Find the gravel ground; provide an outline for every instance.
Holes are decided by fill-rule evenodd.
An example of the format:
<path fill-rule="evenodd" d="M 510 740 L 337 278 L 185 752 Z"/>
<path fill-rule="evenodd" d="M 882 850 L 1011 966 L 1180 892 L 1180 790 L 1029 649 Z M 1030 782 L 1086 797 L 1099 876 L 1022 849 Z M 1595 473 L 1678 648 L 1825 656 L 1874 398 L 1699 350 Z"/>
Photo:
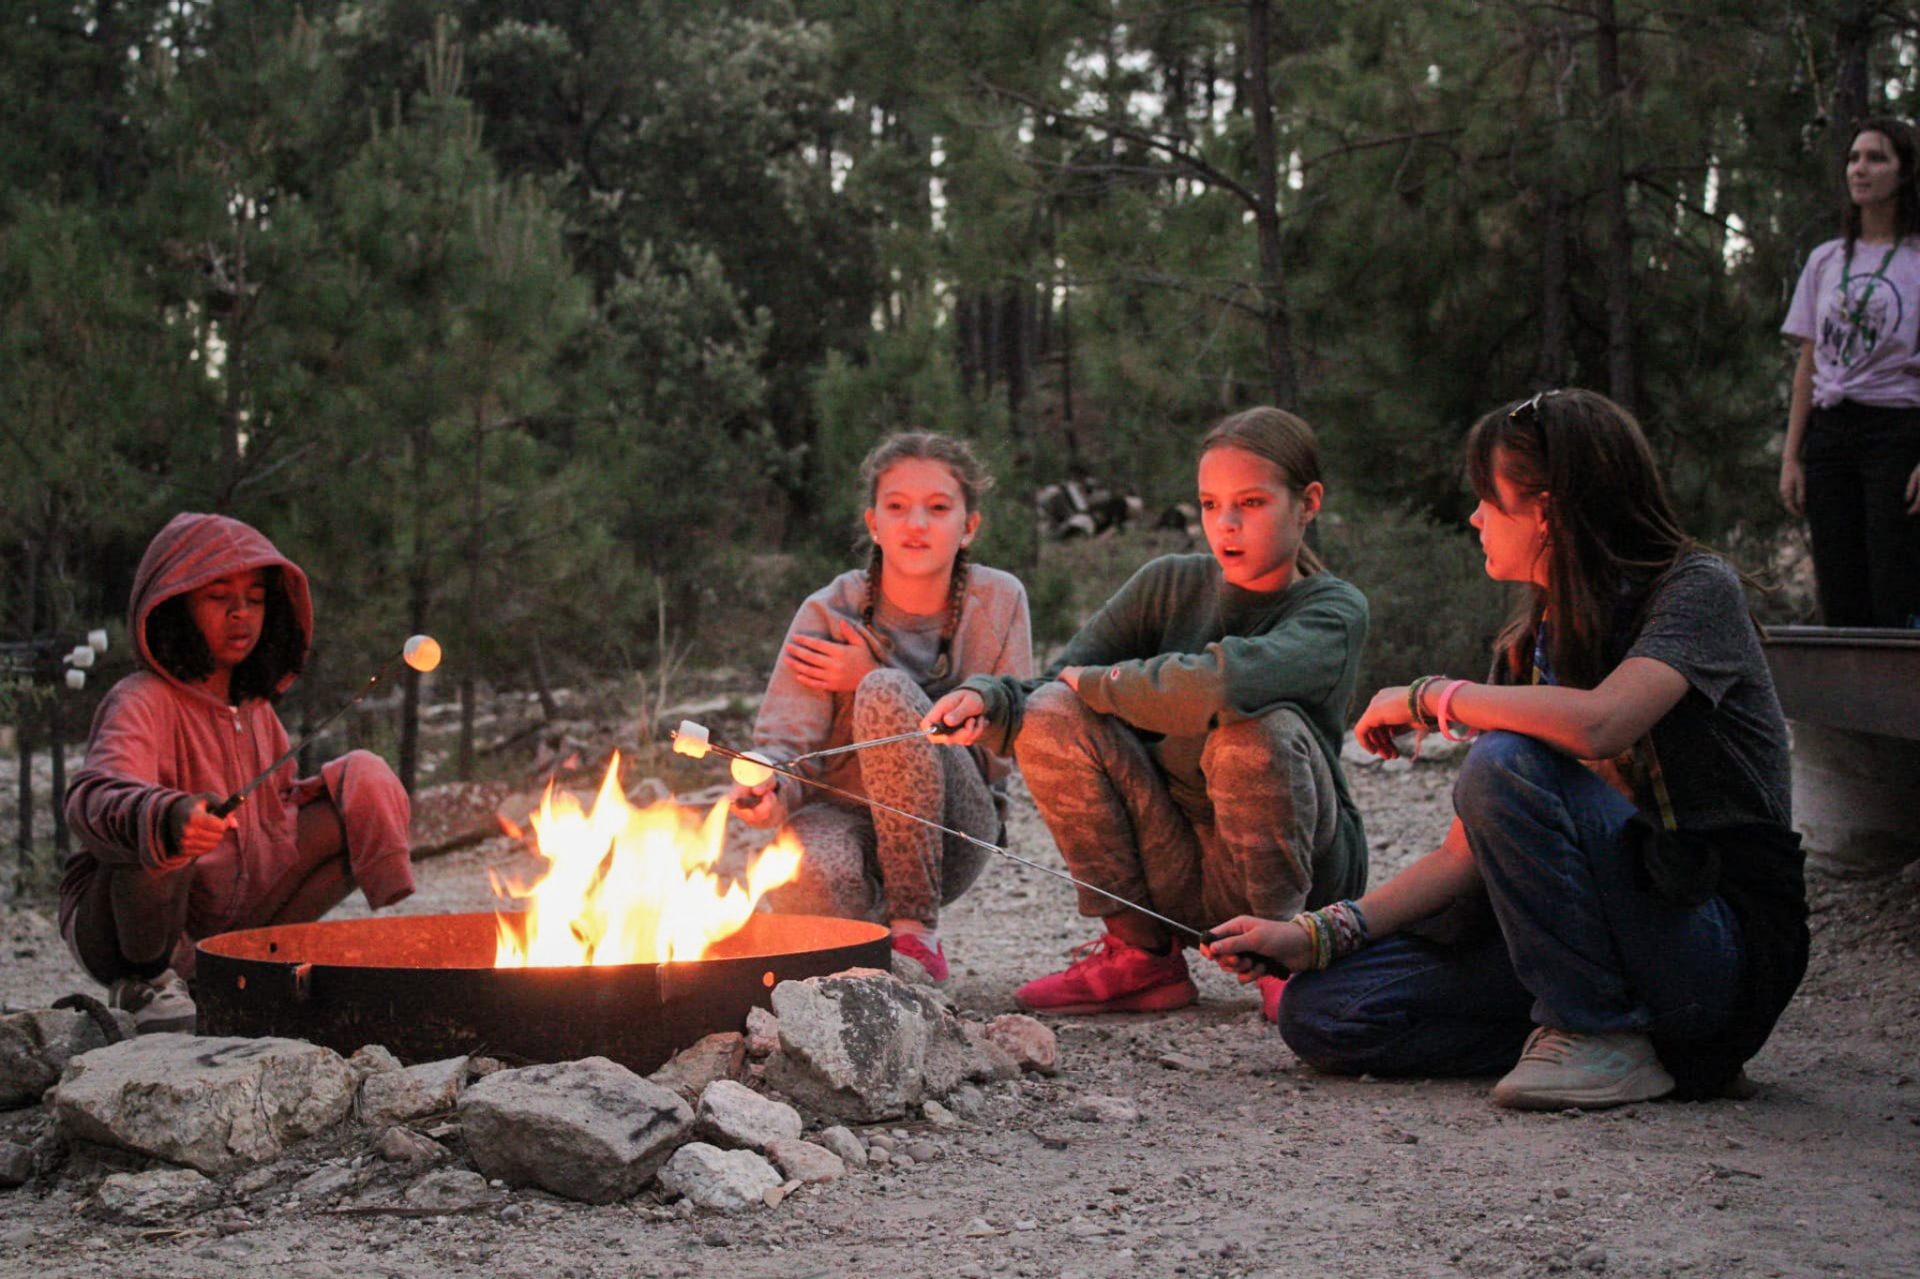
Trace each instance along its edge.
<path fill-rule="evenodd" d="M 100 1225 L 75 1210 L 112 1167 L 75 1153 L 55 1177 L 0 1195 L 0 1275 L 313 1276 L 662 1276 L 995 1275 L 1042 1276 L 1465 1275 L 1912 1276 L 1920 1248 L 1920 1088 L 1913 1083 L 1920 872 L 1868 883 L 1815 880 L 1813 969 L 1769 1047 L 1749 1068 L 1762 1092 L 1746 1103 L 1640 1105 L 1602 1114 L 1513 1115 L 1489 1106 L 1486 1081 L 1396 1082 L 1319 1077 L 1299 1064 L 1260 1019 L 1254 998 L 1208 967 L 1199 1006 L 1168 1015 L 1059 1020 L 1061 1073 L 984 1090 L 957 1129 L 901 1125 L 942 1155 L 907 1169 L 865 1170 L 740 1218 L 678 1217 L 649 1191 L 626 1204 L 592 1209 L 524 1191 L 480 1212 L 449 1216 L 342 1215 L 226 1178 L 226 1207 L 168 1230 Z M 949 912 L 944 931 L 957 972 L 950 991 L 963 1010 L 1007 1011 L 1013 989 L 1090 935 L 1064 886 L 1039 873 L 1002 863 Z M 1376 883 L 1430 844 L 1446 820 L 1449 766 L 1425 764 L 1403 773 L 1359 772 L 1354 783 L 1373 840 Z M 0 1000 L 27 1007 L 88 987 L 38 909 L 0 909 Z M 487 867 L 512 868 L 522 855 L 501 838 L 425 863 L 411 910 L 487 909 Z M 333 1137 L 296 1152 L 279 1184 L 363 1154 L 365 1144 Z M 1075 1100 L 1098 1093 L 1127 1099 L 1139 1110 L 1137 1123 L 1088 1123 L 1068 1118 Z M 1057 859 L 1043 826 L 1022 796 L 1011 841 L 1026 856 Z M 33 1110 L 0 1114 L 0 1137 L 31 1138 L 46 1122 Z M 472 787 L 441 802 L 490 806 L 497 791 Z"/>

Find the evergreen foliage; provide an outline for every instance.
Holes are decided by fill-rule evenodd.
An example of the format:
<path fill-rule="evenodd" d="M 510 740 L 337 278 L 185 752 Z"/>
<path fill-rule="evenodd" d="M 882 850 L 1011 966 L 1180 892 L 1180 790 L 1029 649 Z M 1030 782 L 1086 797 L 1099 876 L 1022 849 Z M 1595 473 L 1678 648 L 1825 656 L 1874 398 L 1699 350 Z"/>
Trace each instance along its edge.
<path fill-rule="evenodd" d="M 1912 5 L 1818 6 L 1809 0 L 1317 1 L 1178 6 L 1135 0 L 716 0 L 310 0 L 18 0 L 0 8 L 0 438 L 12 481 L 0 513 L 1 631 L 22 638 L 117 615 L 143 542 L 175 510 L 226 510 L 260 525 L 313 573 L 324 649 L 301 696 L 328 705 L 410 629 L 443 631 L 461 691 L 657 661 L 662 608 L 682 645 L 742 554 L 773 546 L 837 560 L 854 526 L 853 464 L 879 434 L 911 425 L 973 436 L 999 471 L 985 556 L 1019 570 L 1036 564 L 1026 498 L 1038 483 L 1090 473 L 1161 506 L 1189 494 L 1194 440 L 1214 418 L 1257 402 L 1288 399 L 1321 429 L 1332 489 L 1363 590 L 1396 591 L 1393 545 L 1427 545 L 1466 513 L 1458 443 L 1474 416 L 1504 399 L 1557 383 L 1608 389 L 1640 411 L 1696 532 L 1770 557 L 1785 525 L 1770 494 L 1789 368 L 1777 328 L 1799 263 L 1837 220 L 1837 151 L 1861 111 L 1900 110 L 1916 91 Z"/>

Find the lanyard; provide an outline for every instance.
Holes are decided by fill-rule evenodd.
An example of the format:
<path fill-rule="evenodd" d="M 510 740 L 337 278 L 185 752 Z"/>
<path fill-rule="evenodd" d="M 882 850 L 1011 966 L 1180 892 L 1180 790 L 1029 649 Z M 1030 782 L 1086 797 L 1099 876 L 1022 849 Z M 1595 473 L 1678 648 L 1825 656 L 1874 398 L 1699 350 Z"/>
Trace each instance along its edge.
<path fill-rule="evenodd" d="M 1853 276 L 1851 272 L 1851 253 L 1843 263 L 1842 279 L 1840 283 L 1840 295 L 1850 327 L 1858 328 L 1864 319 L 1867 305 L 1877 284 L 1885 280 L 1885 274 L 1899 248 L 1899 241 L 1897 237 L 1886 251 L 1879 265 L 1868 277 L 1858 301 L 1848 305 L 1848 289 Z"/>

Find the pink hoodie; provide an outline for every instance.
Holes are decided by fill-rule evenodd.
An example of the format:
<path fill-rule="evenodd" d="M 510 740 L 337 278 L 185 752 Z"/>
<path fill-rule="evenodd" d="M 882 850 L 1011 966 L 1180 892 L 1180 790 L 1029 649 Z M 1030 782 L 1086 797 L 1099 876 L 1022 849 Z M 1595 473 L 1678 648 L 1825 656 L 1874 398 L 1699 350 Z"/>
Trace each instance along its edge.
<path fill-rule="evenodd" d="M 232 707 L 200 686 L 185 683 L 162 668 L 147 647 L 146 620 L 162 601 L 236 572 L 276 566 L 304 639 L 312 642 L 313 613 L 307 576 L 255 528 L 224 516 L 187 513 L 176 516 L 153 538 L 139 566 L 130 598 L 129 628 L 141 669 L 119 681 L 104 698 L 93 721 L 85 762 L 68 787 L 65 815 L 77 839 L 60 888 L 60 922 L 64 932 L 88 883 L 103 864 L 141 865 L 158 872 L 186 864 L 168 849 L 164 827 L 170 806 L 183 795 L 210 794 L 224 797 L 253 778 L 289 747 L 288 735 L 270 702 L 254 697 Z M 299 806 L 327 792 L 343 809 L 355 875 L 375 907 L 403 898 L 413 887 L 407 852 L 410 813 L 400 788 L 356 787 L 355 804 L 341 803 L 345 760 L 334 760 L 317 777 L 296 781 L 290 760 L 234 811 L 238 824 L 215 850 L 198 860 L 187 929 L 196 938 L 232 927 L 255 892 L 274 882 L 277 870 L 295 858 L 295 817 Z"/>

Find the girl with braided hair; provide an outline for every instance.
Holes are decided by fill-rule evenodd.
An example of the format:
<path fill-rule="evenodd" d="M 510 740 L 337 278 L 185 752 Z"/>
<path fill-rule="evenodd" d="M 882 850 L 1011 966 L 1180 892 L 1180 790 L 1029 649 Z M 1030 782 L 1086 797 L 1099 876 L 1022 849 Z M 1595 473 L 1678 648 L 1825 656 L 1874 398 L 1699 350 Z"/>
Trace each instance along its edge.
<path fill-rule="evenodd" d="M 981 523 L 979 504 L 992 479 L 965 442 L 936 433 L 910 432 L 883 439 L 860 467 L 869 502 L 863 520 L 872 547 L 867 569 L 847 571 L 807 598 L 792 621 L 754 727 L 755 749 L 776 764 L 807 753 L 913 731 L 934 702 L 971 674 L 1025 679 L 1032 667 L 1027 598 L 1021 582 L 1006 572 L 970 563 L 969 550 Z M 785 822 L 807 851 L 797 880 L 770 896 L 774 910 L 888 921 L 904 974 L 942 983 L 949 971 L 938 929 L 939 909 L 969 887 L 981 870 L 984 850 L 908 818 L 805 786 L 778 773 L 759 787 L 735 786 L 734 809 L 751 825 L 768 828 Z M 794 772 L 992 842 L 1002 838 L 1009 759 L 1001 753 L 920 739 L 796 763 Z"/>

